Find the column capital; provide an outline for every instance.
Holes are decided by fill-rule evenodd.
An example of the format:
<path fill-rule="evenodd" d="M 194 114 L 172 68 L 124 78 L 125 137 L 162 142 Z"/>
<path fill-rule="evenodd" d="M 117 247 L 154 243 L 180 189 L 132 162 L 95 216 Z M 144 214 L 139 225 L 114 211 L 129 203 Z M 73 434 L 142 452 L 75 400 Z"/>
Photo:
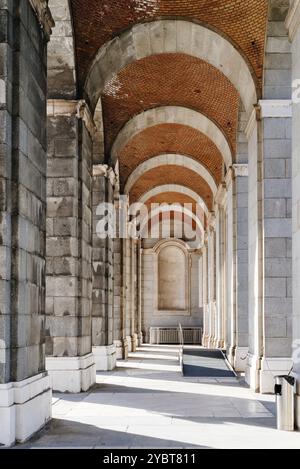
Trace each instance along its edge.
<path fill-rule="evenodd" d="M 68 117 L 75 116 L 79 119 L 83 120 L 87 129 L 93 139 L 97 129 L 88 105 L 85 100 L 75 100 L 53 99 L 48 99 L 47 102 L 47 116 L 50 117 L 64 116 Z"/>
<path fill-rule="evenodd" d="M 255 128 L 256 123 L 261 119 L 260 114 L 261 116 L 261 112 L 260 107 L 257 103 L 254 107 L 247 124 L 245 129 L 245 133 L 248 140 L 249 140 L 253 133 Z"/>
<path fill-rule="evenodd" d="M 294 39 L 298 30 L 300 23 L 300 0 L 292 0 L 291 3 L 290 7 L 285 23 L 286 28 L 288 29 L 290 42 L 291 41 L 292 43 Z"/>
<path fill-rule="evenodd" d="M 113 187 L 116 185 L 117 180 L 117 176 L 112 168 L 107 165 L 103 164 L 101 165 L 93 165 L 93 177 L 103 177 L 108 179 Z"/>
<path fill-rule="evenodd" d="M 248 177 L 249 173 L 248 164 L 235 164 L 231 167 L 233 168 L 233 172 L 235 177 Z"/>
<path fill-rule="evenodd" d="M 52 29 L 55 25 L 51 12 L 48 6 L 48 0 L 29 0 L 29 2 L 33 9 L 37 17 L 41 27 L 44 32 L 47 39 L 48 40 L 49 40 L 52 33 Z"/>
<path fill-rule="evenodd" d="M 227 187 L 225 182 L 222 182 L 219 186 L 217 192 L 215 196 L 215 202 L 217 205 L 224 206 L 226 199 L 227 191 Z"/>
<path fill-rule="evenodd" d="M 260 119 L 269 118 L 292 118 L 292 100 L 289 99 L 285 100 L 273 99 L 275 100 L 259 100 L 259 109 Z"/>
<path fill-rule="evenodd" d="M 214 231 L 215 230 L 216 222 L 216 213 L 214 212 L 209 212 L 208 218 L 207 219 L 208 227 L 210 231 Z"/>
<path fill-rule="evenodd" d="M 232 182 L 234 176 L 233 167 L 231 166 L 228 170 L 225 176 L 224 181 L 227 190 L 229 188 Z"/>

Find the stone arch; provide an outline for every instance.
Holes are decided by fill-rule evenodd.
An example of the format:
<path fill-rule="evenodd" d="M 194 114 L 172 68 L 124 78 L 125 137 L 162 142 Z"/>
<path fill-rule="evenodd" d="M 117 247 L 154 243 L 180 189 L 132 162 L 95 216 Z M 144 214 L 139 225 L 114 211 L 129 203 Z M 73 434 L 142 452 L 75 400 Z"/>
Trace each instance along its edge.
<path fill-rule="evenodd" d="M 215 181 L 211 175 L 203 165 L 196 161 L 191 158 L 181 155 L 170 155 L 161 155 L 148 160 L 140 165 L 131 175 L 128 179 L 125 188 L 125 194 L 129 194 L 132 188 L 138 180 L 141 177 L 147 172 L 158 167 L 171 165 L 180 166 L 184 168 L 187 168 L 201 176 L 208 185 L 215 196 L 217 191 L 217 187 Z"/>
<path fill-rule="evenodd" d="M 223 157 L 224 163 L 228 169 L 232 164 L 232 154 L 230 146 L 224 134 L 216 124 L 203 114 L 188 108 L 177 106 L 162 106 L 162 107 L 150 109 L 135 116 L 124 126 L 118 135 L 113 145 L 111 153 L 112 164 L 115 164 L 122 149 L 127 145 L 129 141 L 139 133 L 151 126 L 162 124 L 180 124 L 192 127 L 206 136 L 213 141 Z"/>
<path fill-rule="evenodd" d="M 169 205 L 161 206 L 150 212 L 147 217 L 141 224 L 141 233 L 150 220 L 154 219 L 155 224 L 160 222 L 159 217 L 160 214 L 173 212 L 181 215 L 181 213 L 185 217 L 182 223 L 189 221 L 194 222 L 204 238 L 204 228 L 201 221 L 198 216 L 186 207 L 180 207 L 176 203 Z"/>
<path fill-rule="evenodd" d="M 165 184 L 174 184 L 184 186 L 193 190 L 199 194 L 199 196 L 203 198 L 209 210 L 213 210 L 214 200 L 214 195 L 208 183 L 196 172 L 188 168 L 181 165 L 166 165 L 156 167 L 145 172 L 136 182 L 132 188 L 129 195 L 131 204 L 140 199 L 142 195 L 155 187 L 164 185 Z"/>
<path fill-rule="evenodd" d="M 158 186 L 152 189 L 141 196 L 139 202 L 145 203 L 152 198 L 162 193 L 170 193 L 168 192 L 175 193 L 184 194 L 193 199 L 194 199 L 197 204 L 199 204 L 204 211 L 207 216 L 209 211 L 205 203 L 201 197 L 194 191 L 184 186 L 173 184 L 164 185 Z"/>
<path fill-rule="evenodd" d="M 85 85 L 85 92 L 92 109 L 94 110 L 100 95 L 107 81 L 112 80 L 122 68 L 136 61 L 155 54 L 174 53 L 183 53 L 203 60 L 217 69 L 225 75 L 238 91 L 246 110 L 250 114 L 254 105 L 257 101 L 256 86 L 249 67 L 245 60 L 229 41 L 212 30 L 188 21 L 178 20 L 159 20 L 143 24 L 138 24 L 101 47 L 90 69 Z"/>
<path fill-rule="evenodd" d="M 68 0 L 49 0 L 49 7 L 56 26 L 52 29 L 52 33 L 48 47 L 48 98 L 59 99 L 65 98 L 70 99 L 75 99 L 77 94 L 76 66 L 75 61 L 75 50 L 73 28 L 70 8 Z"/>

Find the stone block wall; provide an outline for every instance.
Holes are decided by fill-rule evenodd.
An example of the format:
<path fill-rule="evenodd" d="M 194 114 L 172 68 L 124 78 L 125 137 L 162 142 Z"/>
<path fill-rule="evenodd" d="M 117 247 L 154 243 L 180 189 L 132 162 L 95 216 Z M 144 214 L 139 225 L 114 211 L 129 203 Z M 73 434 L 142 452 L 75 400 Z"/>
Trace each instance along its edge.
<path fill-rule="evenodd" d="M 9 445 L 26 440 L 49 420 L 51 411 L 51 393 L 49 379 L 45 370 L 45 245 L 46 223 L 46 107 L 47 81 L 47 41 L 48 37 L 38 16 L 28 1 L 14 0 L 5 0 L 0 3 L 0 205 L 0 423 L 0 444 Z"/>
<path fill-rule="evenodd" d="M 23 380 L 45 370 L 44 325 L 45 303 L 45 250 L 46 162 L 45 158 L 46 150 L 46 42 L 35 14 L 27 1 L 20 2 L 7 0 L 0 4 L 1 24 L 0 77 L 0 140 L 0 323 L 0 383 Z"/>
<path fill-rule="evenodd" d="M 92 272 L 92 143 L 91 136 L 83 120 L 78 117 L 75 104 L 75 111 L 67 115 L 55 114 L 55 101 L 49 103 L 48 128 L 48 145 L 47 212 L 47 337 L 47 355 L 53 357 L 81 357 L 91 352 Z"/>

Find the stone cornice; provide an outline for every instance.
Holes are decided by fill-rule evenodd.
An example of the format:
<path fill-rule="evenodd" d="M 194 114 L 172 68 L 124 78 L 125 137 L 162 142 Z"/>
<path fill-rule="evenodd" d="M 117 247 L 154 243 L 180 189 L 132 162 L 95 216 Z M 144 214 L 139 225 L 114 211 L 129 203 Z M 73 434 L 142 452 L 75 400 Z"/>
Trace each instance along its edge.
<path fill-rule="evenodd" d="M 49 40 L 52 33 L 52 29 L 55 25 L 51 12 L 48 6 L 48 0 L 29 0 L 30 3 L 34 11 L 35 12 L 39 22 L 48 40 Z"/>
<path fill-rule="evenodd" d="M 237 177 L 248 177 L 249 173 L 248 164 L 234 164 L 232 168 L 233 168 L 234 176 Z"/>
<path fill-rule="evenodd" d="M 292 100 L 259 100 L 260 114 L 260 119 L 269 118 L 287 118 L 292 117 Z"/>
<path fill-rule="evenodd" d="M 86 127 L 92 138 L 94 138 L 95 135 L 97 131 L 97 128 L 94 122 L 94 120 L 87 104 L 84 100 L 82 100 L 78 101 L 76 116 L 77 115 L 78 119 L 82 119 L 85 124 Z"/>
<path fill-rule="evenodd" d="M 289 38 L 292 43 L 294 39 L 298 30 L 300 23 L 300 0 L 293 0 L 290 7 L 285 23 L 287 30 L 288 28 L 289 34 Z"/>
<path fill-rule="evenodd" d="M 71 100 L 55 99 L 51 99 L 47 101 L 47 114 L 49 117 L 64 116 L 75 116 L 79 119 L 82 119 L 84 122 L 86 127 L 92 138 L 94 138 L 97 129 L 87 103 L 83 100 Z"/>

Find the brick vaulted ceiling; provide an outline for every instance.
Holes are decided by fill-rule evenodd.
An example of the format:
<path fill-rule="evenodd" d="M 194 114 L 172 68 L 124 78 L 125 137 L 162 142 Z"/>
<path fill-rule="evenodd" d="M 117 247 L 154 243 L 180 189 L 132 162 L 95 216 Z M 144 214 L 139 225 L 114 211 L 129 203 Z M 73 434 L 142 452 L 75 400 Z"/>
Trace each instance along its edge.
<path fill-rule="evenodd" d="M 265 33 L 267 13 L 267 0 L 87 0 L 70 0 L 71 5 L 75 32 L 78 78 L 82 87 L 92 62 L 100 47 L 117 35 L 137 23 L 163 18 L 180 18 L 200 23 L 218 32 L 226 37 L 243 55 L 250 65 L 259 83 L 262 79 L 262 68 L 265 40 Z"/>
<path fill-rule="evenodd" d="M 148 171 L 142 175 L 134 185 L 130 193 L 130 202 L 133 203 L 138 201 L 141 197 L 143 195 L 150 190 L 155 187 L 167 184 L 172 184 L 181 185 L 190 189 L 191 189 L 201 196 L 203 200 L 206 204 L 209 210 L 212 210 L 213 206 L 213 195 L 209 186 L 203 178 L 191 170 L 187 168 L 174 165 L 170 165 L 166 168 L 165 166 L 161 166 Z"/>
<path fill-rule="evenodd" d="M 120 176 L 121 187 L 124 187 L 129 176 L 141 163 L 151 158 L 159 155 L 168 153 L 185 155 L 201 162 L 211 174 L 214 178 L 217 185 L 221 182 L 222 174 L 222 155 L 216 146 L 210 139 L 200 132 L 188 126 L 177 124 L 158 124 L 150 127 L 142 131 L 133 137 L 123 149 L 119 155 L 119 162 L 122 169 Z"/>
<path fill-rule="evenodd" d="M 103 110 L 106 152 L 108 155 L 114 141 L 122 127 L 135 115 L 154 107 L 171 105 L 191 108 L 204 114 L 221 128 L 226 136 L 233 150 L 235 149 L 235 142 L 239 101 L 238 92 L 228 79 L 214 67 L 202 60 L 184 54 L 172 53 L 151 56 L 137 61 L 126 67 L 105 87 L 102 98 L 102 106 Z"/>
<path fill-rule="evenodd" d="M 88 72 L 97 53 L 103 45 L 135 24 L 161 19 L 184 19 L 198 23 L 215 31 L 230 41 L 246 60 L 259 90 L 262 83 L 264 50 L 268 8 L 268 0 L 70 0 L 73 18 L 76 50 L 78 87 L 80 93 L 83 88 Z M 226 137 L 234 156 L 236 148 L 236 142 L 239 102 L 239 95 L 232 83 L 220 71 L 201 59 L 181 53 L 165 53 L 147 57 L 127 65 L 107 83 L 102 93 L 103 124 L 106 160 L 109 160 L 112 146 L 118 134 L 127 122 L 136 115 L 149 109 L 162 106 L 177 106 L 190 108 L 205 115 L 219 127 Z M 222 176 L 222 165 L 221 156 L 213 142 L 199 132 L 186 126 L 173 124 L 160 124 L 149 128 L 135 136 L 122 150 L 120 157 L 120 173 L 122 186 L 139 163 L 159 154 L 168 153 L 179 153 L 199 160 L 213 176 L 218 186 Z M 194 172 L 177 166 L 169 166 L 156 168 L 144 174 L 136 183 L 131 192 L 131 198 L 134 202 L 146 191 L 163 183 L 180 184 L 195 190 L 212 210 L 213 196 L 206 182 Z"/>
<path fill-rule="evenodd" d="M 157 195 L 152 197 L 148 200 L 146 204 L 148 208 L 150 208 L 152 203 L 153 204 L 162 204 L 164 203 L 169 205 L 177 203 L 182 205 L 187 204 L 191 204 L 192 206 L 193 213 L 196 213 L 196 201 L 190 197 L 184 194 L 182 194 L 175 192 L 168 192 L 166 193 L 161 193 Z"/>
<path fill-rule="evenodd" d="M 204 228 L 206 227 L 206 218 L 204 210 L 198 205 L 196 201 L 187 195 L 175 192 L 170 192 L 166 193 L 162 193 L 150 198 L 146 203 L 148 214 L 152 214 L 156 207 L 152 204 L 157 204 L 161 206 L 162 204 L 166 204 L 170 206 L 170 208 L 175 204 L 180 205 L 183 207 L 191 208 L 192 212 L 196 215 L 199 220 Z M 180 212 L 177 212 L 177 219 L 181 219 L 187 221 L 191 224 L 191 219 L 187 219 L 187 217 L 180 217 Z M 157 220 L 157 216 L 149 221 L 150 226 Z M 174 211 L 170 210 L 170 219 L 173 220 L 174 218 Z M 195 224 L 193 221 L 193 227 L 195 230 Z M 162 217 L 160 214 L 159 218 L 161 221 Z"/>

